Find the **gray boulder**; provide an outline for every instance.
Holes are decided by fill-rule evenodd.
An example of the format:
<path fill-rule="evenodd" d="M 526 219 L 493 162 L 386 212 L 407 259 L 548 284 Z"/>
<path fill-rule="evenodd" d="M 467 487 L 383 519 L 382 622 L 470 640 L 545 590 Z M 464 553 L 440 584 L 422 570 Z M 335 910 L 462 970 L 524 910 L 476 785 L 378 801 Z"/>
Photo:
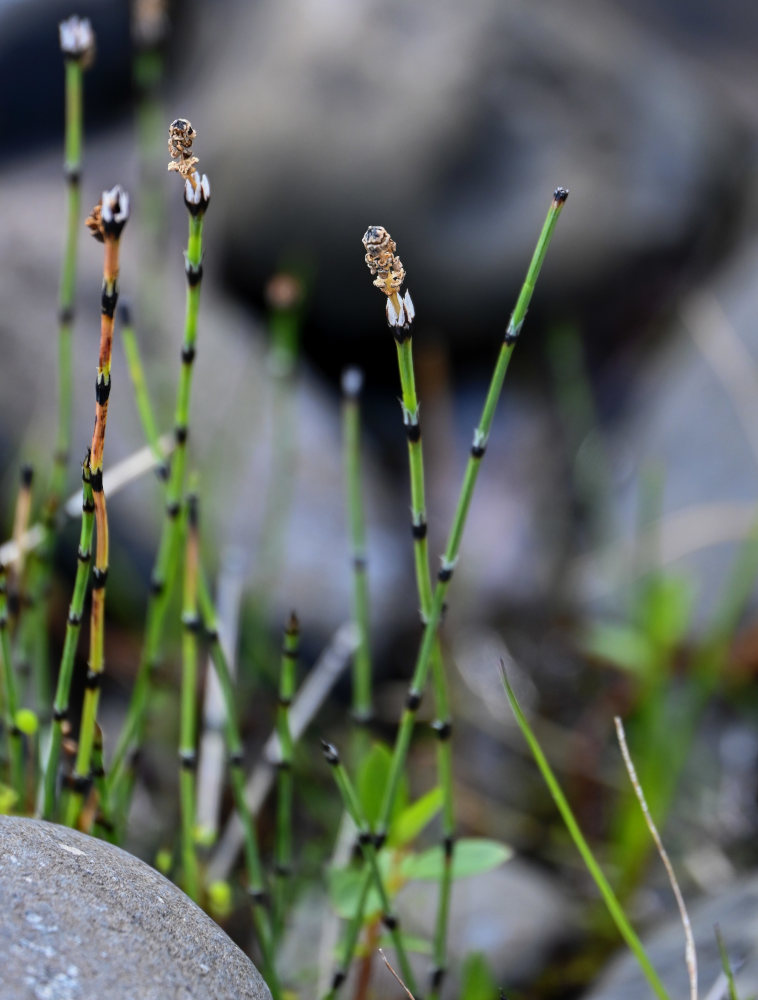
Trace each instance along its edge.
<path fill-rule="evenodd" d="M 0 816 L 0 934 L 3 956 L 0 996 L 3 1000 L 169 1000 L 270 1000 L 270 992 L 252 962 L 205 913 L 155 870 L 120 849 L 73 830 L 37 820 Z"/>

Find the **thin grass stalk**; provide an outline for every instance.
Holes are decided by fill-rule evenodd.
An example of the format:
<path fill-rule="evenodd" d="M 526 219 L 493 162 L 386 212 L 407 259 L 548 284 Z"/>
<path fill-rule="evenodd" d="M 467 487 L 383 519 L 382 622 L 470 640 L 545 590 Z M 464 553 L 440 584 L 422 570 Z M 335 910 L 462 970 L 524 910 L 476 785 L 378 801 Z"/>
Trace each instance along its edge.
<path fill-rule="evenodd" d="M 201 567 L 198 579 L 198 596 L 200 612 L 209 642 L 211 656 L 225 706 L 224 730 L 229 753 L 230 779 L 236 812 L 242 826 L 245 863 L 248 879 L 248 891 L 252 902 L 254 922 L 263 959 L 265 977 L 275 1000 L 281 994 L 275 968 L 269 912 L 266 906 L 267 897 L 255 824 L 245 796 L 244 750 L 237 720 L 237 704 L 233 681 L 219 636 L 215 610 L 206 578 Z"/>
<path fill-rule="evenodd" d="M 101 201 L 87 222 L 94 236 L 105 245 L 101 302 L 101 331 L 95 395 L 95 424 L 90 451 L 90 486 L 93 494 L 96 541 L 91 602 L 89 659 L 77 756 L 65 816 L 67 825 L 73 826 L 79 814 L 84 793 L 88 791 L 91 782 L 90 765 L 95 732 L 100 687 L 105 666 L 104 648 L 106 584 L 109 566 L 109 529 L 105 495 L 103 487 L 103 465 L 110 391 L 112 386 L 111 362 L 115 311 L 118 299 L 120 239 L 129 214 L 129 198 L 119 185 L 103 193 Z"/>
<path fill-rule="evenodd" d="M 24 788 L 23 735 L 16 722 L 16 716 L 18 709 L 18 696 L 14 671 L 10 638 L 7 593 L 7 571 L 4 564 L 0 564 L 0 659 L 2 666 L 4 724 L 7 739 L 10 764 L 10 783 L 17 795 L 20 804 L 23 800 Z"/>
<path fill-rule="evenodd" d="M 509 321 L 487 394 L 479 423 L 476 428 L 452 524 L 426 621 L 404 709 L 396 737 L 391 766 L 378 822 L 376 836 L 380 845 L 384 842 L 409 748 L 417 713 L 425 686 L 450 581 L 457 563 L 465 523 L 510 359 L 519 337 L 540 271 L 568 192 L 563 188 L 557 188 L 554 194 L 514 310 Z M 401 314 L 393 304 L 394 316 L 399 318 L 393 325 L 403 325 L 407 308 L 403 299 Z M 358 907 L 353 919 L 360 927 L 363 917 L 362 908 Z M 388 305 L 388 318 L 393 318 Z M 371 880 L 368 872 L 364 879 Z"/>
<path fill-rule="evenodd" d="M 344 766 L 341 762 L 338 749 L 332 744 L 322 740 L 322 747 L 325 759 L 331 768 L 345 808 L 358 829 L 358 842 L 374 883 L 379 895 L 382 911 L 382 921 L 389 933 L 395 949 L 402 974 L 412 991 L 416 993 L 415 980 L 400 932 L 399 919 L 392 909 L 377 860 L 377 850 L 373 835 L 356 792 Z"/>
<path fill-rule="evenodd" d="M 133 388 L 137 410 L 144 435 L 157 464 L 158 468 L 168 473 L 168 469 L 164 463 L 165 459 L 151 401 L 149 397 L 141 355 L 133 324 L 131 309 L 125 302 L 120 309 L 122 341 L 129 375 Z"/>
<path fill-rule="evenodd" d="M 359 633 L 359 642 L 353 658 L 352 689 L 352 713 L 355 724 L 364 726 L 370 722 L 373 716 L 372 693 L 372 670 L 369 640 L 370 635 L 365 522 L 361 484 L 360 395 L 363 384 L 363 373 L 357 368 L 348 368 L 342 374 L 343 408 L 343 440 L 347 506 L 353 577 L 353 614 Z"/>
<path fill-rule="evenodd" d="M 182 663 L 179 760 L 180 770 L 181 852 L 184 890 L 195 902 L 199 900 L 199 870 L 195 842 L 195 810 L 197 754 L 197 709 L 196 704 L 198 661 L 198 632 L 201 622 L 198 612 L 198 502 L 195 494 L 188 498 L 187 536 L 184 561 Z"/>
<path fill-rule="evenodd" d="M 735 983 L 734 974 L 726 946 L 718 923 L 714 929 L 716 939 L 721 961 L 723 973 L 726 980 L 728 991 L 728 1000 L 739 1000 Z"/>
<path fill-rule="evenodd" d="M 634 955 L 654 994 L 662 1000 L 670 999 L 641 942 L 631 925 L 619 901 L 602 871 L 580 829 L 572 811 L 535 735 L 528 722 L 508 680 L 504 666 L 501 662 L 502 681 L 511 709 L 567 829 L 584 863 L 597 886 L 609 912 L 620 934 Z"/>
<path fill-rule="evenodd" d="M 289 618 L 284 634 L 281 660 L 280 681 L 276 719 L 276 726 L 279 745 L 279 758 L 277 762 L 277 796 L 272 926 L 275 944 L 281 938 L 289 899 L 289 888 L 291 883 L 293 856 L 293 788 L 294 744 L 289 722 L 289 711 L 295 691 L 296 664 L 299 648 L 299 623 L 294 611 Z"/>
<path fill-rule="evenodd" d="M 70 690 L 76 652 L 80 633 L 92 554 L 92 541 L 94 530 L 94 498 L 91 485 L 90 455 L 89 451 L 82 466 L 82 512 L 80 536 L 77 554 L 77 568 L 72 597 L 70 603 L 54 701 L 52 727 L 44 777 L 42 817 L 50 821 L 55 817 L 56 792 L 61 745 L 64 733 L 64 724 L 68 721 Z"/>
<path fill-rule="evenodd" d="M 197 158 L 190 156 L 185 159 L 185 204 L 189 212 L 189 231 L 185 262 L 187 285 L 184 334 L 181 356 L 182 363 L 175 407 L 174 424 L 175 443 L 165 497 L 165 515 L 157 554 L 151 577 L 145 636 L 136 680 L 125 723 L 119 738 L 111 765 L 108 787 L 110 799 L 124 778 L 128 751 L 141 742 L 153 673 L 158 661 L 165 617 L 169 606 L 181 538 L 180 510 L 185 478 L 193 364 L 195 359 L 202 274 L 202 242 L 204 215 L 210 200 L 210 186 L 206 175 L 199 176 L 192 168 Z M 170 148 L 178 130 L 190 130 L 189 146 L 195 134 L 189 122 L 178 118 L 171 126 Z M 120 809 L 128 807 L 129 791 Z"/>
<path fill-rule="evenodd" d="M 83 142 L 83 72 L 91 63 L 94 53 L 94 37 L 89 20 L 73 16 L 59 25 L 60 44 L 64 59 L 65 85 L 64 174 L 67 187 L 66 233 L 58 300 L 59 312 L 58 425 L 48 505 L 51 531 L 55 514 L 60 504 L 65 488 L 71 433 L 72 409 L 72 332 L 74 322 L 78 240 L 81 204 L 80 186 Z"/>

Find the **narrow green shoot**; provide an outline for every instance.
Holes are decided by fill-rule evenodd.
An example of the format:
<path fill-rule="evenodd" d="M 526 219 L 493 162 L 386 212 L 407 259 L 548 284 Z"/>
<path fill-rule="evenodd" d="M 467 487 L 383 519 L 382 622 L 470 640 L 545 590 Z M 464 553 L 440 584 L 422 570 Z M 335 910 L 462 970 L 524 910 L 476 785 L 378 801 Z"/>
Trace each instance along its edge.
<path fill-rule="evenodd" d="M 130 307 L 124 303 L 120 309 L 122 340 L 128 370 L 134 393 L 138 414 L 144 435 L 157 464 L 160 469 L 164 467 L 164 455 L 151 401 L 149 397 L 141 355 L 135 332 Z"/>
<path fill-rule="evenodd" d="M 194 494 L 188 497 L 187 535 L 185 550 L 182 619 L 183 629 L 179 759 L 180 767 L 181 856 L 185 892 L 195 901 L 199 901 L 199 871 L 195 843 L 195 827 L 197 712 L 198 633 L 201 621 L 198 611 L 198 583 L 199 561 L 198 528 L 198 500 Z"/>
<path fill-rule="evenodd" d="M 94 530 L 94 500 L 91 483 L 90 455 L 89 450 L 82 466 L 82 514 L 75 581 L 67 619 L 65 638 L 60 664 L 53 708 L 52 728 L 44 777 L 42 817 L 48 820 L 55 819 L 56 791 L 61 747 L 64 731 L 64 726 L 68 719 L 70 690 L 83 613 L 92 556 L 92 542 Z"/>
<path fill-rule="evenodd" d="M 353 721 L 359 725 L 366 725 L 373 717 L 372 692 L 372 673 L 370 647 L 369 602 L 367 571 L 365 521 L 361 486 L 360 395 L 363 384 L 363 374 L 358 368 L 347 368 L 342 375 L 343 408 L 343 444 L 347 507 L 353 576 L 353 613 L 359 634 L 359 642 L 353 658 L 352 697 Z"/>
<path fill-rule="evenodd" d="M 23 734 L 15 722 L 19 705 L 14 670 L 9 629 L 9 620 L 7 594 L 7 571 L 4 565 L 0 563 L 0 660 L 2 667 L 4 723 L 10 760 L 10 782 L 16 794 L 18 803 L 23 803 L 24 789 Z"/>
<path fill-rule="evenodd" d="M 382 910 L 382 920 L 389 933 L 395 949 L 402 974 L 411 989 L 415 992 L 415 980 L 400 932 L 399 920 L 393 912 L 377 859 L 377 847 L 356 791 L 341 761 L 337 748 L 332 744 L 322 740 L 322 747 L 325 759 L 331 768 L 345 808 L 358 830 L 358 842 L 380 899 Z"/>
<path fill-rule="evenodd" d="M 726 946 L 719 925 L 715 926 L 715 934 L 723 971 L 728 987 L 728 996 L 729 1000 L 739 1000 L 734 979 L 734 975 Z"/>
<path fill-rule="evenodd" d="M 534 733 L 521 708 L 506 675 L 505 668 L 501 661 L 502 681 L 511 709 L 567 829 L 584 863 L 593 879 L 620 934 L 635 956 L 645 977 L 653 992 L 661 1000 L 670 1000 L 669 995 L 652 965 L 643 945 L 630 923 L 623 909 L 601 869 L 581 831 L 571 809 Z"/>
<path fill-rule="evenodd" d="M 279 940 L 283 931 L 292 872 L 293 836 L 293 770 L 294 744 L 289 722 L 289 711 L 295 691 L 296 667 L 299 644 L 299 623 L 294 611 L 290 617 L 284 633 L 276 723 L 279 748 L 279 757 L 277 763 L 277 792 L 276 835 L 273 907 L 273 929 L 275 942 Z"/>

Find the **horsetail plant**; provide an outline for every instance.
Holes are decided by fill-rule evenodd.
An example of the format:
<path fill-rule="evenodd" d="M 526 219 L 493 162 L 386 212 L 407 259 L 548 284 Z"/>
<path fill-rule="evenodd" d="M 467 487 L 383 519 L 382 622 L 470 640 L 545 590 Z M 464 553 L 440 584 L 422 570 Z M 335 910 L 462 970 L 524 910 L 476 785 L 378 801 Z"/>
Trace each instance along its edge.
<path fill-rule="evenodd" d="M 201 566 L 198 579 L 198 596 L 200 612 L 210 648 L 211 656 L 225 706 L 225 718 L 224 729 L 229 755 L 230 779 L 236 812 L 242 827 L 245 863 L 248 879 L 248 892 L 252 903 L 254 923 L 263 959 L 264 971 L 274 1000 L 279 1000 L 281 994 L 274 963 L 272 932 L 257 835 L 254 819 L 246 799 L 245 790 L 244 749 L 237 720 L 236 699 L 232 677 L 219 636 L 215 607 Z"/>
<path fill-rule="evenodd" d="M 344 766 L 341 762 L 339 752 L 334 744 L 322 740 L 321 744 L 325 760 L 331 767 L 344 807 L 358 830 L 358 843 L 379 896 L 382 910 L 382 920 L 391 937 L 402 973 L 411 988 L 415 992 L 415 984 L 413 974 L 400 931 L 399 918 L 392 911 L 388 895 L 377 860 L 377 846 L 357 793 Z"/>
<path fill-rule="evenodd" d="M 94 739 L 100 686 L 104 669 L 105 596 L 109 562 L 109 530 L 105 495 L 103 487 L 103 462 L 111 381 L 111 361 L 115 310 L 118 299 L 120 239 L 129 215 L 129 196 L 118 184 L 104 193 L 87 220 L 87 225 L 95 239 L 104 244 L 103 280 L 101 298 L 101 332 L 95 393 L 96 405 L 95 423 L 90 451 L 90 486 L 93 494 L 96 541 L 91 601 L 89 658 L 77 756 L 66 811 L 66 824 L 73 827 L 79 813 L 84 793 L 89 790 L 92 747 Z"/>
<path fill-rule="evenodd" d="M 168 472 L 168 468 L 164 463 L 164 456 L 159 434 L 151 402 L 147 390 L 144 369 L 134 328 L 131 309 L 128 304 L 123 303 L 120 308 L 122 342 L 139 418 L 147 443 L 156 461 L 160 474 L 165 476 Z"/>
<path fill-rule="evenodd" d="M 174 422 L 175 443 L 165 495 L 164 517 L 158 551 L 152 572 L 144 642 L 135 685 L 124 726 L 113 757 L 108 785 L 110 799 L 124 779 L 124 767 L 129 749 L 141 741 L 153 672 L 158 660 L 164 622 L 170 600 L 181 535 L 181 506 L 185 476 L 193 363 L 195 358 L 202 268 L 202 240 L 204 216 L 210 201 L 210 186 L 207 176 L 196 171 L 197 157 L 192 154 L 192 144 L 197 134 L 188 119 L 176 119 L 171 124 L 169 134 L 170 170 L 178 171 L 184 180 L 184 201 L 189 213 L 189 231 L 185 262 L 187 285 L 184 337 L 181 352 L 181 369 L 175 407 Z M 125 815 L 130 793 L 129 788 L 121 795 L 120 812 Z"/>
<path fill-rule="evenodd" d="M 568 193 L 566 189 L 558 187 L 555 191 L 514 310 L 509 321 L 488 390 L 479 423 L 475 429 L 471 449 L 450 531 L 441 564 L 429 614 L 425 616 L 426 621 L 395 743 L 389 777 L 386 785 L 375 836 L 380 846 L 386 840 L 387 830 L 407 757 L 416 717 L 426 683 L 429 667 L 448 588 L 458 560 L 464 527 L 496 409 L 511 356 L 518 340 L 537 279 Z M 395 289 L 394 298 L 388 296 L 387 314 L 389 321 L 407 318 L 406 305 Z M 361 891 L 352 927 L 362 922 L 366 893 Z M 363 883 L 366 887 L 370 884 L 371 872 L 366 872 Z"/>
<path fill-rule="evenodd" d="M 180 770 L 181 856 L 185 891 L 196 903 L 199 899 L 199 872 L 194 833 L 197 753 L 197 715 L 196 702 L 198 659 L 198 633 L 201 622 L 198 612 L 199 547 L 198 542 L 198 498 L 192 493 L 187 500 L 187 534 L 185 551 L 182 620 L 183 630 L 179 760 Z"/>
<path fill-rule="evenodd" d="M 288 890 L 292 877 L 293 785 L 294 744 L 289 722 L 289 711 L 295 691 L 296 665 L 299 648 L 299 624 L 296 614 L 292 612 L 284 632 L 276 722 L 279 750 L 277 765 L 277 797 L 273 908 L 272 921 L 274 942 L 280 939 L 283 929 L 288 900 Z"/>
<path fill-rule="evenodd" d="M 10 637 L 10 626 L 7 595 L 8 585 L 8 578 L 6 566 L 0 562 L 0 657 L 2 668 L 4 723 L 7 737 L 10 763 L 10 778 L 12 787 L 18 800 L 22 801 L 24 790 L 23 735 L 16 719 L 19 708 Z"/>
<path fill-rule="evenodd" d="M 67 214 L 65 247 L 59 289 L 59 319 L 58 424 L 48 511 L 51 524 L 64 493 L 70 445 L 72 410 L 72 334 L 75 315 L 75 297 L 77 254 L 81 199 L 80 188 L 83 136 L 83 73 L 94 61 L 95 39 L 89 19 L 73 16 L 59 24 L 59 39 L 65 65 L 65 100 L 64 175 L 67 186 Z"/>
<path fill-rule="evenodd" d="M 359 368 L 351 367 L 342 372 L 341 384 L 343 396 L 343 446 L 353 582 L 353 614 L 359 633 L 359 642 L 353 658 L 352 701 L 353 722 L 357 725 L 366 726 L 373 717 L 371 658 L 369 644 L 369 595 L 368 591 L 365 524 L 361 485 L 360 440 L 360 395 L 363 385 L 363 373 Z"/>
<path fill-rule="evenodd" d="M 366 262 L 378 288 L 387 296 L 386 317 L 395 337 L 400 381 L 403 422 L 407 432 L 415 573 L 422 623 L 429 616 L 432 605 L 432 584 L 429 566 L 424 468 L 419 402 L 416 392 L 411 330 L 415 312 L 409 291 L 400 300 L 400 291 L 405 278 L 405 270 L 396 252 L 396 243 L 384 227 L 370 226 L 363 238 Z M 431 655 L 436 718 L 431 726 L 437 737 L 437 770 L 443 794 L 443 812 L 442 831 L 444 864 L 441 872 L 434 940 L 434 965 L 431 975 L 431 1000 L 436 998 L 446 972 L 446 942 L 452 880 L 455 828 L 451 740 L 452 728 L 448 689 L 440 645 L 436 638 Z"/>
<path fill-rule="evenodd" d="M 77 568 L 72 596 L 69 608 L 53 708 L 52 730 L 44 774 L 42 817 L 50 821 L 55 817 L 56 791 L 60 753 L 64 732 L 64 726 L 69 716 L 69 697 L 75 657 L 81 627 L 85 598 L 90 572 L 92 539 L 94 531 L 94 497 L 91 484 L 90 453 L 89 450 L 82 466 L 82 512 L 80 536 L 77 554 Z"/>

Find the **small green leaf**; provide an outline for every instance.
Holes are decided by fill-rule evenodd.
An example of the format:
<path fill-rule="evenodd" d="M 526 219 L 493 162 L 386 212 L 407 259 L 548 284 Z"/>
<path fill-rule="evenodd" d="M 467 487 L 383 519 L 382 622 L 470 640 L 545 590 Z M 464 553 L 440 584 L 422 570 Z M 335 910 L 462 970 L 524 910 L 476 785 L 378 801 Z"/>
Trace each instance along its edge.
<path fill-rule="evenodd" d="M 441 787 L 437 786 L 402 811 L 395 819 L 390 829 L 388 841 L 391 846 L 401 847 L 410 844 L 427 824 L 432 820 L 442 807 L 443 795 Z"/>
<path fill-rule="evenodd" d="M 391 768 L 392 754 L 386 745 L 376 742 L 360 764 L 356 781 L 357 793 L 365 816 L 371 826 L 375 826 L 380 816 L 384 795 Z M 408 799 L 407 782 L 403 777 L 399 788 L 393 815 L 404 809 Z"/>
<path fill-rule="evenodd" d="M 481 952 L 469 954 L 463 963 L 462 976 L 461 996 L 469 1000 L 493 1000 L 497 991 L 497 987 L 485 957 Z"/>
<path fill-rule="evenodd" d="M 453 878 L 465 877 L 493 870 L 511 858 L 513 853 L 511 848 L 501 842 L 480 838 L 456 840 L 453 859 Z M 410 855 L 402 861 L 402 871 L 406 880 L 420 879 L 429 880 L 438 880 L 443 872 L 444 860 L 443 849 L 438 846 L 416 855 Z"/>
<path fill-rule="evenodd" d="M 653 657 L 653 648 L 647 636 L 640 630 L 629 625 L 606 622 L 599 622 L 592 625 L 583 638 L 582 645 L 586 653 L 592 657 L 639 675 L 644 675 Z"/>

